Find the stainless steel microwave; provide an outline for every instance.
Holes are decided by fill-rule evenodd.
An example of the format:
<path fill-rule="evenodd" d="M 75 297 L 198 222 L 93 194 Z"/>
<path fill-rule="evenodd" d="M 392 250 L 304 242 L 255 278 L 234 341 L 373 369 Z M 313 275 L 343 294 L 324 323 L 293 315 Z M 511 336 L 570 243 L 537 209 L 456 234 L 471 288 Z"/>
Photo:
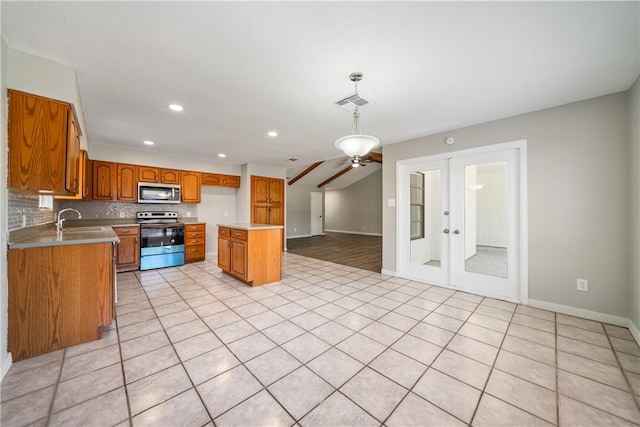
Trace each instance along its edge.
<path fill-rule="evenodd" d="M 172 203 L 181 203 L 181 190 L 180 185 L 138 182 L 138 203 L 161 203 L 165 204 Z"/>

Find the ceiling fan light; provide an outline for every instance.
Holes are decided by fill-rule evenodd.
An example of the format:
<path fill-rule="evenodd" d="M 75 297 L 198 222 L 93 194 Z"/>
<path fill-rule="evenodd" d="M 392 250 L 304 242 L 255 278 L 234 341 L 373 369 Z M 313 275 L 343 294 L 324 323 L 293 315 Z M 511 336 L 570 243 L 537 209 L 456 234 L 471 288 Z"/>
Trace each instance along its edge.
<path fill-rule="evenodd" d="M 358 134 L 354 135 L 348 135 L 340 138 L 335 142 L 335 146 L 347 155 L 352 157 L 355 156 L 361 157 L 367 154 L 371 150 L 379 145 L 380 143 L 379 139 L 373 136 L 367 135 Z"/>

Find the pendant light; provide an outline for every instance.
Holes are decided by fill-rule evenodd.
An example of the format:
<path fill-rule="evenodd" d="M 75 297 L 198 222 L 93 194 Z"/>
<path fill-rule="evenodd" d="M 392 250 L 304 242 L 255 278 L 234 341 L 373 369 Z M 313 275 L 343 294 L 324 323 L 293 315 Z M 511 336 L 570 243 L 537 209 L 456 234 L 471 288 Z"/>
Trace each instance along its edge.
<path fill-rule="evenodd" d="M 379 139 L 373 136 L 362 134 L 359 123 L 360 113 L 358 109 L 358 105 L 356 105 L 353 115 L 353 122 L 351 134 L 340 138 L 335 142 L 335 146 L 343 151 L 347 156 L 352 157 L 352 166 L 356 167 L 360 165 L 360 158 L 365 155 L 371 150 L 380 144 Z M 355 83 L 355 94 L 357 97 L 358 91 L 358 82 L 362 80 L 363 74 L 359 72 L 350 73 L 349 79 Z"/>

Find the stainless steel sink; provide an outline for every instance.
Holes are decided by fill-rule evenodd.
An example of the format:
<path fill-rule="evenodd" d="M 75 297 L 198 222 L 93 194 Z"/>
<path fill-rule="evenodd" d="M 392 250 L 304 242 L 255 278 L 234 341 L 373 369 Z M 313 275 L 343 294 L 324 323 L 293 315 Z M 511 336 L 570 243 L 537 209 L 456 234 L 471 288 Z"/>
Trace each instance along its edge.
<path fill-rule="evenodd" d="M 73 227 L 63 228 L 62 232 L 65 233 L 85 233 L 98 232 L 102 232 L 106 231 L 106 227 L 95 226 L 93 227 Z"/>

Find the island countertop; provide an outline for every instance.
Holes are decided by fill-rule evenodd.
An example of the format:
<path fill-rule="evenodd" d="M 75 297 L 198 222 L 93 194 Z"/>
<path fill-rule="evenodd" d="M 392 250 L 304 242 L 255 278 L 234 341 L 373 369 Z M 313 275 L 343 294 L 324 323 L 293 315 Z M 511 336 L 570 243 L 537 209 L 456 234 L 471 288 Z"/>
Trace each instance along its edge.
<path fill-rule="evenodd" d="M 232 224 L 217 224 L 218 227 L 237 229 L 250 231 L 255 230 L 280 229 L 284 229 L 284 226 L 280 225 L 261 224 L 253 223 L 236 223 Z"/>

